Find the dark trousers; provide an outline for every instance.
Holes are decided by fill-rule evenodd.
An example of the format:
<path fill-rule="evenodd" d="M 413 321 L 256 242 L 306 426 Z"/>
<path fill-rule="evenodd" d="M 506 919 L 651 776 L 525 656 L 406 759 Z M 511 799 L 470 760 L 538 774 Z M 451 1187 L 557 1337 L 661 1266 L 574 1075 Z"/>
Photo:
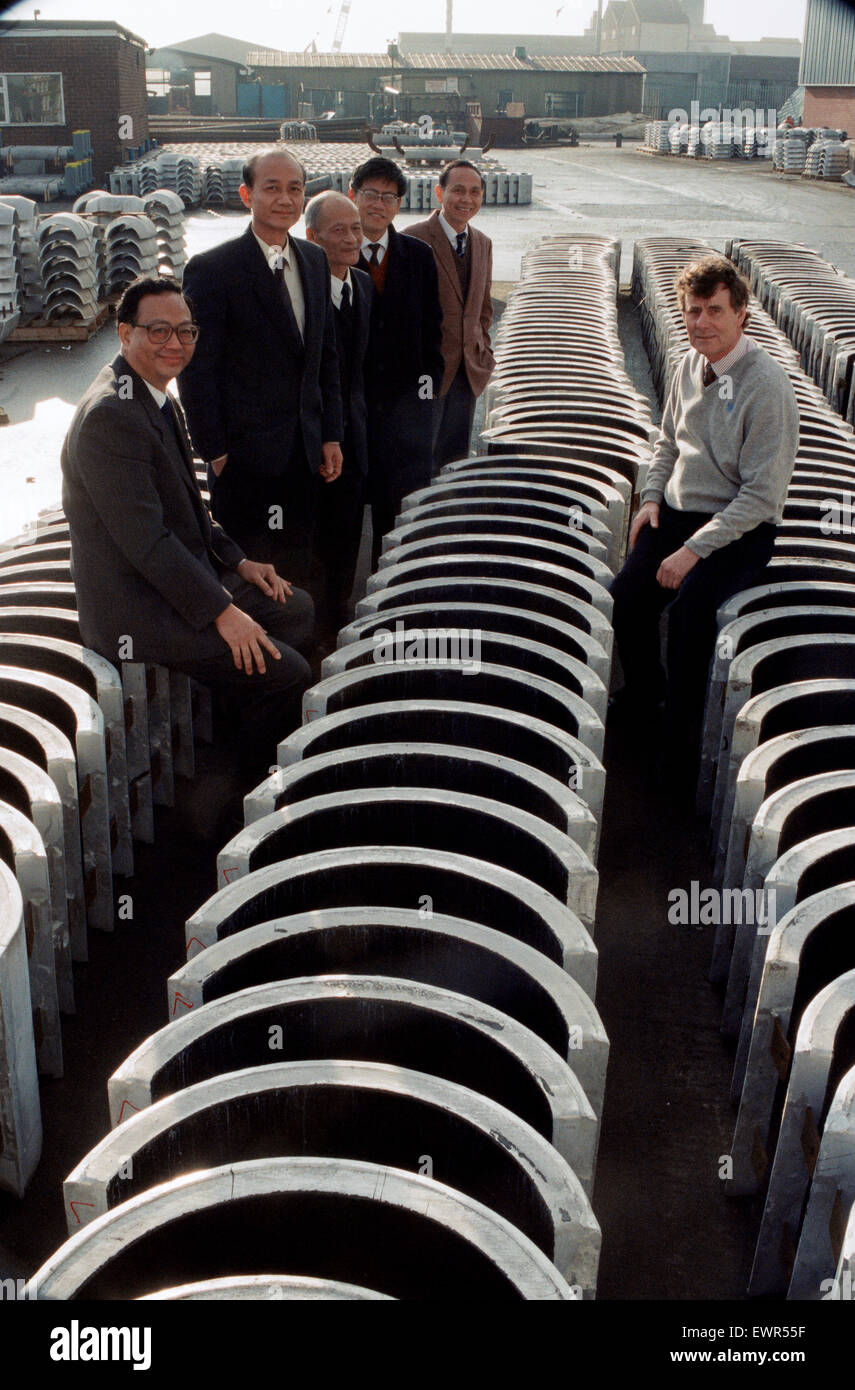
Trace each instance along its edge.
<path fill-rule="evenodd" d="M 346 439 L 343 446 L 344 464 L 340 477 L 330 484 L 322 483 L 319 495 L 318 519 L 315 538 L 315 552 L 320 570 L 320 589 L 317 601 L 318 631 L 332 636 L 349 620 L 348 604 L 353 587 L 361 540 L 365 495 L 365 480 L 359 470 L 349 467 L 350 450 Z"/>
<path fill-rule="evenodd" d="M 436 476 L 444 464 L 468 457 L 476 401 L 465 370 L 465 366 L 462 361 L 447 393 L 434 401 L 433 454 L 432 476 Z"/>
<path fill-rule="evenodd" d="M 318 588 L 318 579 L 314 555 L 314 535 L 317 519 L 318 493 L 322 480 L 310 470 L 301 446 L 291 459 L 284 475 L 269 477 L 252 475 L 228 462 L 218 478 L 207 468 L 212 514 L 250 560 L 274 564 L 280 576 L 316 595 Z"/>
<path fill-rule="evenodd" d="M 303 693 L 313 683 L 311 669 L 301 652 L 310 649 L 314 622 L 313 603 L 308 593 L 296 588 L 283 605 L 267 597 L 255 586 L 234 575 L 226 575 L 222 582 L 232 593 L 235 604 L 258 622 L 281 653 L 278 661 L 265 652 L 266 672 L 249 675 L 235 667 L 231 650 L 223 640 L 221 654 L 174 664 L 175 669 L 193 677 L 211 688 L 226 719 L 226 727 L 236 746 L 241 763 L 252 771 L 274 764 L 277 742 L 295 730 L 301 722 L 301 702 Z"/>
<path fill-rule="evenodd" d="M 716 616 L 718 607 L 732 595 L 749 586 L 771 557 L 777 527 L 770 523 L 761 524 L 738 539 L 697 562 L 676 591 L 659 586 L 655 577 L 660 565 L 710 519 L 710 514 L 676 511 L 662 501 L 657 529 L 647 525 L 640 531 L 634 547 L 610 588 L 614 600 L 613 627 L 630 704 L 641 710 L 652 710 L 664 696 L 666 702 L 668 730 L 676 743 L 698 748 L 710 663 L 717 635 Z M 659 621 L 664 609 L 668 608 L 667 677 L 660 660 Z"/>

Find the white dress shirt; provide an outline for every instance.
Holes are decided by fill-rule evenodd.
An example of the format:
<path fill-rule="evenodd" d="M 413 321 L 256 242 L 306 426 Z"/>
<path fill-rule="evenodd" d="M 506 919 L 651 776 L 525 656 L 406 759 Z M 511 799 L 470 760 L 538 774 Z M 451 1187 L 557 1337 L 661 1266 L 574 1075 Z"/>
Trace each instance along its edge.
<path fill-rule="evenodd" d="M 457 239 L 458 233 L 445 218 L 444 211 L 440 210 L 439 219 L 441 225 L 456 255 L 457 253 Z M 463 249 L 465 253 L 469 237 L 468 228 L 464 228 L 464 233 L 465 239 L 463 245 Z"/>
<path fill-rule="evenodd" d="M 371 254 L 369 248 L 374 245 L 378 245 L 377 258 L 377 263 L 381 264 L 388 248 L 389 238 L 388 226 L 381 238 L 374 240 L 367 237 L 363 237 L 361 250 L 365 260 L 371 263 Z"/>
<path fill-rule="evenodd" d="M 301 279 L 290 237 L 286 239 L 284 247 L 270 246 L 261 239 L 253 229 L 253 234 L 264 254 L 272 273 L 280 262 L 283 269 L 283 278 L 289 294 L 293 312 L 301 337 L 305 337 L 305 304 Z"/>
<path fill-rule="evenodd" d="M 157 404 L 159 409 L 163 409 L 162 408 L 167 399 L 167 393 L 154 386 L 151 382 L 145 381 L 147 387 Z"/>
<path fill-rule="evenodd" d="M 344 279 L 340 279 L 331 274 L 331 295 L 334 306 L 336 310 L 341 308 L 342 291 L 345 284 L 348 285 L 350 292 L 350 301 L 352 307 L 354 298 L 353 291 L 353 287 L 349 269 L 347 267 Z"/>

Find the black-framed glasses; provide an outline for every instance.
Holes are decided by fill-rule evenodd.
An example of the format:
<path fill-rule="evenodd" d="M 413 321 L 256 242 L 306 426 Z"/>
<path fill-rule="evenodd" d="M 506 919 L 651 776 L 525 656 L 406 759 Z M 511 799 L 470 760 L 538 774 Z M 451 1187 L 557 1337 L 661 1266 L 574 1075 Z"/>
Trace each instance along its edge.
<path fill-rule="evenodd" d="M 131 326 L 143 328 L 146 332 L 150 342 L 156 345 L 165 345 L 174 333 L 181 345 L 189 345 L 195 342 L 199 335 L 199 329 L 197 325 L 192 323 L 183 323 L 175 327 L 165 321 L 153 321 L 149 323 L 142 323 L 136 322 Z"/>
<path fill-rule="evenodd" d="M 368 188 L 362 188 L 357 191 L 364 196 L 368 201 L 375 202 L 380 202 L 387 206 L 389 206 L 401 200 L 403 195 L 395 193 L 385 192 L 381 192 L 377 190 Z"/>

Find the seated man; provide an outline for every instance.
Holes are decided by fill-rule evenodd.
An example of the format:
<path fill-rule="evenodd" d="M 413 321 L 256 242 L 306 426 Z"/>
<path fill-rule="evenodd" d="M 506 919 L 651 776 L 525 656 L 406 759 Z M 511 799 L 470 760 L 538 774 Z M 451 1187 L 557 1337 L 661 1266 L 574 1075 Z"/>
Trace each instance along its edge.
<path fill-rule="evenodd" d="M 651 722 L 664 696 L 675 770 L 687 784 L 696 772 L 709 666 L 715 643 L 717 609 L 726 598 L 749 585 L 771 556 L 798 445 L 798 411 L 792 386 L 784 369 L 743 331 L 748 317 L 749 285 L 729 260 L 713 255 L 685 268 L 675 284 L 691 345 L 673 378 L 640 507 L 630 530 L 628 558 L 612 585 L 614 633 L 626 684 L 610 704 L 610 711 L 640 728 Z M 668 605 L 667 680 L 660 663 L 659 618 Z"/>
<path fill-rule="evenodd" d="M 273 760 L 276 742 L 299 724 L 301 695 L 311 681 L 310 667 L 296 649 L 310 643 L 313 620 L 312 600 L 277 575 L 272 565 L 252 562 L 211 518 L 200 494 L 180 406 L 165 393 L 168 384 L 192 357 L 198 331 L 177 280 L 142 276 L 125 289 L 116 312 L 122 353 L 99 373 L 76 409 L 62 451 L 63 505 L 69 524 L 82 641 L 116 665 L 123 659 L 159 663 L 192 676 L 240 701 L 240 754 L 245 770 L 255 776 Z"/>

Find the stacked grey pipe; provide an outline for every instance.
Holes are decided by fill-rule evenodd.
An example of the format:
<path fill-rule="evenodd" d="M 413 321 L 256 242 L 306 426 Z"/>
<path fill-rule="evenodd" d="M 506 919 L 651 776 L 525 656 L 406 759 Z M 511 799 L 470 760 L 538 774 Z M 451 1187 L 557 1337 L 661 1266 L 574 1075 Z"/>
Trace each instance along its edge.
<path fill-rule="evenodd" d="M 177 191 L 185 206 L 240 206 L 239 189 L 244 161 L 259 150 L 257 145 L 225 143 L 221 145 L 192 144 L 172 146 L 133 164 L 115 168 L 109 176 L 111 193 L 118 196 L 134 195 L 145 198 L 157 189 Z M 342 142 L 314 143 L 308 149 L 298 139 L 290 152 L 305 165 L 307 182 L 330 175 L 333 188 L 346 193 L 355 167 L 375 154 L 369 145 Z M 533 179 L 529 173 L 501 170 L 492 162 L 484 166 L 486 185 L 484 201 L 486 205 L 528 205 L 532 201 Z M 434 193 L 438 173 L 403 168 L 408 184 L 401 203 L 401 211 L 429 210 L 437 205 Z M 383 151 L 400 164 L 401 153 L 391 144 Z M 466 157 L 481 163 L 481 151 L 476 149 L 466 151 Z M 457 151 L 448 149 L 449 159 Z"/>
<path fill-rule="evenodd" d="M 831 405 L 851 424 L 855 424 L 855 279 L 840 272 L 816 252 L 801 245 L 765 239 L 761 240 L 734 240 L 727 243 L 726 250 L 748 277 L 758 298 L 799 352 L 802 368 L 824 392 Z"/>
<path fill-rule="evenodd" d="M 855 1196 L 855 709 L 855 554 L 851 505 L 855 491 L 855 442 L 851 430 L 803 371 L 793 345 L 753 296 L 748 332 L 781 362 L 791 379 L 799 404 L 801 439 L 780 533 L 763 583 L 729 600 L 719 611 L 719 635 L 710 675 L 697 806 L 711 817 L 710 849 L 720 905 L 710 978 L 725 987 L 723 1032 L 737 1043 L 731 1099 L 737 1110 L 726 1191 L 765 1198 L 749 1292 L 810 1300 L 846 1297 L 844 1278 L 851 1270 Z M 710 248 L 660 237 L 636 243 L 633 283 L 656 380 L 664 391 L 687 342 L 672 284 L 678 269 Z M 734 242 L 729 250 L 780 311 L 803 270 L 816 264 L 812 251 Z"/>
<path fill-rule="evenodd" d="M 74 1012 L 73 963 L 88 959 L 88 931 L 115 929 L 113 875 L 133 874 L 133 839 L 153 839 L 153 803 L 172 804 L 174 773 L 193 774 L 191 683 L 164 670 L 124 663 L 122 672 L 80 645 L 67 527 L 61 513 L 41 518 L 38 526 L 0 548 L 0 873 L 0 1108 L 3 1118 L 0 1187 L 22 1197 L 42 1150 L 38 1074 L 61 1078 L 63 1067 L 61 1014 Z M 200 734 L 204 728 L 204 708 L 200 706 Z"/>
<path fill-rule="evenodd" d="M 71 1238 L 32 1280 L 40 1297 L 238 1297 L 233 1277 L 331 1281 L 333 1297 L 559 1299 L 594 1296 L 600 1235 L 590 1204 L 609 1044 L 594 1005 L 596 856 L 605 775 L 599 758 L 611 657 L 609 578 L 621 556 L 634 477 L 647 463 L 649 420 L 638 397 L 620 403 L 623 362 L 615 330 L 617 243 L 603 238 L 552 238 L 530 253 L 499 339 L 495 411 L 521 407 L 519 440 L 506 436 L 493 452 L 446 468 L 434 484 L 406 498 L 368 592 L 304 702 L 304 726 L 280 744 L 278 768 L 245 799 L 245 827 L 218 855 L 217 891 L 186 923 L 188 962 L 168 981 L 168 1023 L 138 1046 L 109 1082 L 113 1132 L 77 1166 L 64 1187 Z M 535 367 L 537 340 L 556 384 L 538 433 L 523 404 L 542 402 L 542 381 L 516 379 L 512 366 Z M 172 1257 L 153 1266 L 151 1253 L 167 1226 Z M 608 419 L 602 433 L 591 424 L 591 391 Z M 189 1238 L 202 1213 L 211 1241 Z"/>

